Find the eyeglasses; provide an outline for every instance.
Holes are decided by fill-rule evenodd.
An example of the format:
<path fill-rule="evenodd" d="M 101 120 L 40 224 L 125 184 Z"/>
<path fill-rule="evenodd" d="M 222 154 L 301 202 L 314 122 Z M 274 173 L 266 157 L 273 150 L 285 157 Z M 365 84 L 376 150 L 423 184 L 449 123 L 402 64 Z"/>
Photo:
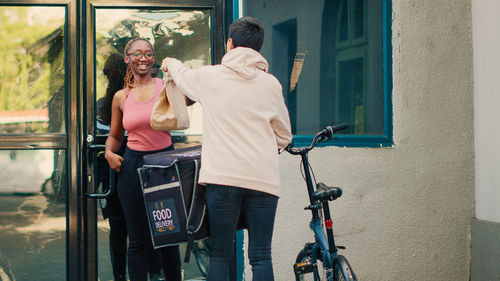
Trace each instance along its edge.
<path fill-rule="evenodd" d="M 144 52 L 138 51 L 136 51 L 132 53 L 128 53 L 127 55 L 133 55 L 135 59 L 139 59 L 143 56 L 147 59 L 151 59 L 154 55 L 154 53 L 150 51 Z"/>

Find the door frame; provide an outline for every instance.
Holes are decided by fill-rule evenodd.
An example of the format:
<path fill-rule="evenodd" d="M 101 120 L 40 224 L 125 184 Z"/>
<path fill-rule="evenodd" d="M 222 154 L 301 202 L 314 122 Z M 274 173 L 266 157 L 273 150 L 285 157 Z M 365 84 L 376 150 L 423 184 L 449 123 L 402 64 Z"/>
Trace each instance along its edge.
<path fill-rule="evenodd" d="M 82 108 L 81 125 L 82 129 L 81 146 L 82 164 L 81 168 L 83 196 L 82 229 L 83 253 L 82 257 L 83 263 L 84 280 L 97 280 L 98 272 L 97 261 L 97 200 L 88 198 L 84 195 L 96 192 L 94 183 L 95 177 L 90 158 L 93 158 L 93 152 L 89 147 L 97 138 L 95 131 L 95 110 L 96 78 L 95 69 L 96 65 L 95 56 L 95 13 L 98 8 L 130 8 L 165 9 L 169 8 L 176 9 L 210 9 L 214 12 L 211 20 L 212 32 L 212 56 L 211 61 L 215 64 L 220 63 L 225 51 L 223 42 L 228 20 L 232 20 L 232 15 L 226 12 L 232 11 L 231 0 L 155 0 L 137 2 L 133 0 L 121 0 L 112 2 L 108 0 L 82 0 L 82 8 L 79 15 L 82 20 L 81 30 L 82 70 L 82 91 L 81 100 Z M 91 135 L 90 142 L 86 142 L 89 135 Z"/>
<path fill-rule="evenodd" d="M 78 10 L 79 0 L 3 0 L 0 4 L 2 6 L 60 6 L 65 8 L 66 14 L 64 37 L 65 63 L 65 119 L 66 131 L 62 133 L 30 134 L 6 134 L 0 135 L 0 149 L 32 150 L 47 149 L 58 149 L 66 151 L 66 162 L 68 183 L 66 197 L 66 275 L 69 280 L 83 280 L 83 275 L 80 257 L 82 253 L 80 236 L 82 223 L 81 218 L 82 195 L 80 182 L 81 160 L 81 126 L 79 122 L 81 115 L 79 96 L 81 89 L 81 55 L 78 42 L 79 34 L 78 28 L 80 20 L 78 16 Z"/>
<path fill-rule="evenodd" d="M 88 175 L 86 170 L 88 154 L 86 137 L 90 131 L 94 134 L 94 124 L 88 120 L 87 115 L 94 116 L 95 75 L 94 70 L 94 29 L 93 14 L 96 8 L 112 7 L 137 8 L 208 8 L 213 9 L 214 15 L 211 23 L 212 28 L 212 61 L 215 65 L 220 62 L 225 51 L 222 43 L 229 25 L 233 19 L 233 0 L 155 0 L 136 2 L 132 0 L 125 0 L 113 1 L 112 6 L 109 0 L 2 0 L 0 6 L 65 6 L 66 16 L 64 37 L 65 61 L 65 115 L 66 131 L 62 133 L 30 134 L 0 134 L 0 149 L 5 150 L 13 149 L 18 150 L 58 149 L 66 151 L 66 161 L 68 186 L 66 186 L 66 270 L 67 280 L 73 281 L 82 280 L 97 280 L 97 263 L 96 238 L 94 234 L 97 229 L 96 211 L 96 204 L 95 200 L 87 198 L 87 193 L 93 193 L 93 174 Z"/>

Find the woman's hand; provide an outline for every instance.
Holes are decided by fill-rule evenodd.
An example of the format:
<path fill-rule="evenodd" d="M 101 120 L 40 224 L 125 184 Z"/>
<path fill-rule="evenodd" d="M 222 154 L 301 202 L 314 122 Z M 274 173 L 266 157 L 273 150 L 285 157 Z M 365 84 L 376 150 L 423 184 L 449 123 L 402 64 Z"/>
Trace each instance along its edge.
<path fill-rule="evenodd" d="M 116 170 L 114 171 L 119 172 L 120 170 L 121 165 L 123 161 L 123 157 L 115 153 L 111 152 L 106 152 L 105 155 L 105 157 L 111 169 Z"/>
<path fill-rule="evenodd" d="M 109 164 L 110 168 L 118 172 L 120 171 L 120 168 L 124 158 L 114 152 L 119 150 L 121 146 L 124 134 L 124 130 L 122 122 L 123 118 L 122 106 L 124 102 L 126 93 L 125 90 L 119 90 L 115 95 L 113 99 L 112 105 L 112 109 L 111 124 L 110 132 L 106 140 L 105 147 L 105 158 Z"/>

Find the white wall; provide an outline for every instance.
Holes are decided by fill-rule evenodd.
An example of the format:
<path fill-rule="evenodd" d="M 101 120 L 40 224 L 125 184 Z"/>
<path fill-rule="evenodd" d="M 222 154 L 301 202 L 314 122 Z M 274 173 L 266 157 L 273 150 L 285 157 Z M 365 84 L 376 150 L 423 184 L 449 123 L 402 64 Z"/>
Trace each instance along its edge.
<path fill-rule="evenodd" d="M 342 253 L 348 257 L 360 280 L 388 281 L 415 280 L 469 280 L 470 244 L 470 222 L 474 215 L 474 178 L 473 95 L 471 13 L 470 0 L 393 0 L 393 106 L 394 148 L 320 148 L 310 154 L 310 158 L 317 180 L 344 188 L 344 196 L 332 205 L 338 244 L 348 246 Z M 293 280 L 292 267 L 297 253 L 305 242 L 312 241 L 313 236 L 308 229 L 310 214 L 302 209 L 307 203 L 307 197 L 299 171 L 299 159 L 284 153 L 281 157 L 282 195 L 279 205 L 273 243 L 273 258 L 277 281 Z M 251 277 L 247 266 L 247 281 Z M 491 24 L 488 28 L 499 28 Z M 491 133 L 492 125 L 487 128 Z"/>
<path fill-rule="evenodd" d="M 500 34 L 498 30 L 500 23 L 498 12 L 500 8 L 500 0 L 472 0 L 472 16 L 474 59 L 474 91 L 475 145 L 476 185 L 476 218 L 500 223 L 500 149 L 498 149 L 500 142 L 500 112 L 499 108 L 500 102 Z"/>

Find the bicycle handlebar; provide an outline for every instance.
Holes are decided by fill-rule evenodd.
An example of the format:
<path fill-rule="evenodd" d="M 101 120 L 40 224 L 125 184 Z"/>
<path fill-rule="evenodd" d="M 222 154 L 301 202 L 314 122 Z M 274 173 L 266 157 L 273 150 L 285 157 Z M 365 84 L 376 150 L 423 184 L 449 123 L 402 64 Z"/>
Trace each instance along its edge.
<path fill-rule="evenodd" d="M 297 148 L 293 146 L 293 143 L 291 143 L 284 149 L 291 154 L 296 155 L 303 154 L 301 153 L 306 153 L 315 147 L 317 143 L 319 143 L 327 141 L 333 138 L 333 135 L 338 132 L 347 128 L 348 127 L 347 123 L 343 123 L 335 126 L 327 126 L 316 134 L 313 139 L 311 143 L 308 147 Z"/>
<path fill-rule="evenodd" d="M 324 132 L 326 135 L 327 133 L 330 139 L 335 133 L 336 133 L 347 128 L 348 127 L 347 123 L 343 123 L 336 126 L 328 126 L 324 128 L 321 132 Z"/>

